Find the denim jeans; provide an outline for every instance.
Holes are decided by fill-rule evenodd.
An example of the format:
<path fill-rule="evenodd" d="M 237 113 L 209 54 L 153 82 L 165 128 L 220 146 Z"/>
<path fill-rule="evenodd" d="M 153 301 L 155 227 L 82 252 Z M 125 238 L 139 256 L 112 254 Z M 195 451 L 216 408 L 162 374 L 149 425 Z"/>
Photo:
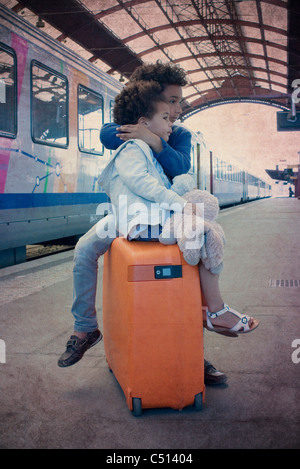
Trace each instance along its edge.
<path fill-rule="evenodd" d="M 81 237 L 76 245 L 74 255 L 73 280 L 73 302 L 71 311 L 74 317 L 75 322 L 74 327 L 74 331 L 83 332 L 91 332 L 98 328 L 97 313 L 95 307 L 98 271 L 98 258 L 105 253 L 108 249 L 115 237 L 112 232 L 108 237 L 98 237 L 97 230 L 99 234 L 99 223 L 101 230 L 105 230 L 110 222 L 111 224 L 113 215 L 110 214 L 105 217 L 88 231 L 85 235 Z"/>
<path fill-rule="evenodd" d="M 73 302 L 71 310 L 74 318 L 74 331 L 81 332 L 91 332 L 98 328 L 97 314 L 95 306 L 98 274 L 98 260 L 100 256 L 105 254 L 112 242 L 118 234 L 111 230 L 109 232 L 109 236 L 103 237 L 108 228 L 114 226 L 114 215 L 109 214 L 92 227 L 85 235 L 81 237 L 76 245 L 74 255 L 73 280 Z M 149 226 L 148 233 L 148 238 L 140 238 L 141 241 L 158 241 L 158 237 L 161 231 L 161 227 L 151 232 Z M 104 235 L 102 237 L 98 236 L 100 232 Z"/>

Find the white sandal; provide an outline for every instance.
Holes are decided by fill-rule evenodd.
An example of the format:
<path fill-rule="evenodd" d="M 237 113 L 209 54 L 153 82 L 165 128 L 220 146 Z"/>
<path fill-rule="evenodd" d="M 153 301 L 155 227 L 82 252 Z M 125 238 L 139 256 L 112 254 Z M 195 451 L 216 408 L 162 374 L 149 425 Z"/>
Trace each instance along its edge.
<path fill-rule="evenodd" d="M 240 314 L 240 313 L 233 309 L 228 306 L 229 305 L 224 304 L 224 308 L 218 312 L 212 313 L 207 310 L 206 315 L 206 328 L 210 331 L 218 333 L 232 337 L 236 337 L 240 334 L 248 333 L 256 329 L 259 325 L 258 321 L 252 318 L 253 319 L 251 327 L 249 325 L 250 316 Z M 214 319 L 226 313 L 226 312 L 230 312 L 239 318 L 239 321 L 231 328 L 216 326 L 212 324 L 210 319 Z"/>

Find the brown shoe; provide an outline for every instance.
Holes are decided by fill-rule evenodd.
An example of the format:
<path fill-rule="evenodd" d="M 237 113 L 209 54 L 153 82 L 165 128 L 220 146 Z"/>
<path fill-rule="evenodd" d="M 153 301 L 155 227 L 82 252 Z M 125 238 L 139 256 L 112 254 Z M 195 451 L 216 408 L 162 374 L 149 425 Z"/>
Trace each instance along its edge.
<path fill-rule="evenodd" d="M 216 370 L 216 369 L 211 363 L 206 360 L 204 360 L 204 381 L 205 385 L 216 385 L 225 384 L 227 381 L 227 377 L 223 372 Z"/>
<path fill-rule="evenodd" d="M 83 356 L 86 351 L 90 348 L 97 344 L 103 337 L 101 332 L 97 328 L 97 330 L 88 333 L 84 339 L 81 339 L 74 335 L 72 335 L 66 345 L 66 351 L 63 353 L 58 361 L 58 366 L 63 367 L 67 367 L 72 365 L 78 362 Z"/>

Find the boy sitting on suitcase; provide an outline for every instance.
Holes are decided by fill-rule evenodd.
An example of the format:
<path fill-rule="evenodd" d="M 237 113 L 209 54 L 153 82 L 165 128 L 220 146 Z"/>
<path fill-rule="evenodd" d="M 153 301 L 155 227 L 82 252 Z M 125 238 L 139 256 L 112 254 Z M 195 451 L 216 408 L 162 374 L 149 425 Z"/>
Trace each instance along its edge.
<path fill-rule="evenodd" d="M 153 153 L 149 145 L 139 139 L 127 141 L 114 153 L 99 179 L 100 184 L 110 198 L 113 206 L 116 211 L 117 227 L 120 234 L 130 239 L 148 240 L 153 238 L 158 240 L 163 225 L 170 215 L 170 210 L 196 216 L 199 212 L 196 204 L 187 204 L 185 199 L 171 189 L 171 184 L 158 161 L 154 158 Z M 139 124 L 145 126 L 152 132 L 167 142 L 172 131 L 172 124 L 169 118 L 170 111 L 169 106 L 161 93 L 161 86 L 155 82 L 138 82 L 129 83 L 115 99 L 114 116 L 115 122 L 120 125 L 129 124 Z M 234 337 L 242 333 L 250 332 L 258 327 L 258 322 L 251 317 L 241 314 L 224 304 L 219 288 L 219 275 L 209 272 L 200 261 L 199 269 L 202 291 L 208 304 L 207 321 L 207 328 L 212 331 Z"/>

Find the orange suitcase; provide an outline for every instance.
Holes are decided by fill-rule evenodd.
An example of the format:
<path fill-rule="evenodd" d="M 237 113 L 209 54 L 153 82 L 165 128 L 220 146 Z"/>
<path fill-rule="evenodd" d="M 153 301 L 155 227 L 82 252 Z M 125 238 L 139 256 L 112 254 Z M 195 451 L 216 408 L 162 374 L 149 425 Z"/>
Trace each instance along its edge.
<path fill-rule="evenodd" d="M 199 411 L 204 401 L 204 369 L 202 307 L 198 268 L 185 262 L 177 245 L 163 245 L 158 242 L 128 241 L 123 238 L 116 238 L 104 258 L 103 283 L 103 327 L 105 352 L 108 365 L 113 372 L 124 393 L 128 407 L 137 416 L 146 408 L 172 407 L 177 410 L 192 405 Z"/>

